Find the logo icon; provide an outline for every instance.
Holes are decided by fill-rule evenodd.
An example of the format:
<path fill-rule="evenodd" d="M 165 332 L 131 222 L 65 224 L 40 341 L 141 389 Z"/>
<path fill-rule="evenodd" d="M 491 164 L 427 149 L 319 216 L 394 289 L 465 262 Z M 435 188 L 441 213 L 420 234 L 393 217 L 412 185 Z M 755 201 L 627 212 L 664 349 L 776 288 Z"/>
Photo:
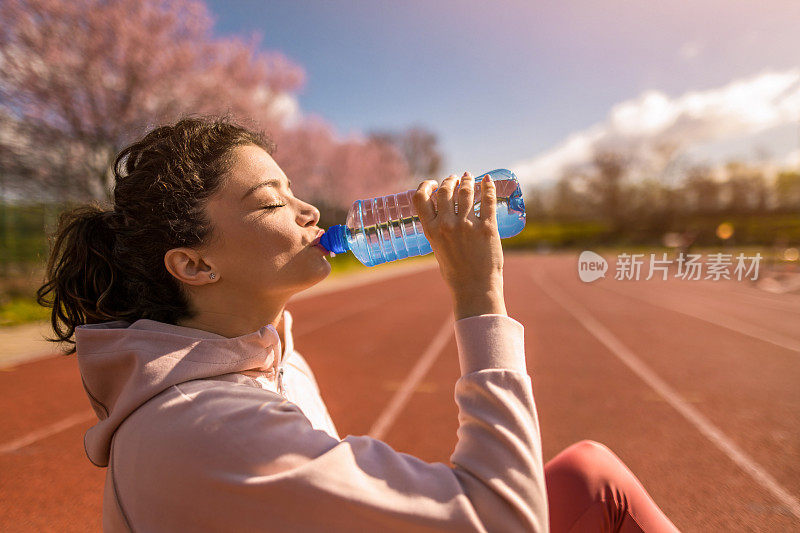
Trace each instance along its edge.
<path fill-rule="evenodd" d="M 603 257 L 591 251 L 583 251 L 580 255 L 578 261 L 578 274 L 582 282 L 592 282 L 600 278 L 605 278 L 605 274 L 608 269 L 608 263 Z"/>

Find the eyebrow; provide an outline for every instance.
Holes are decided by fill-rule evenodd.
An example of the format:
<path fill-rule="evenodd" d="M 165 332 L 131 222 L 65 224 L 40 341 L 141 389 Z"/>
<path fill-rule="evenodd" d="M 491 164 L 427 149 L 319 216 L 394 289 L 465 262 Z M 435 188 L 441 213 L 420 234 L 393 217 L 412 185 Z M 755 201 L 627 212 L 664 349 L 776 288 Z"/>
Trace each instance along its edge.
<path fill-rule="evenodd" d="M 276 178 L 273 178 L 257 184 L 249 188 L 243 196 L 242 199 L 243 200 L 248 196 L 258 189 L 265 186 L 275 186 L 280 185 L 281 181 Z M 288 187 L 291 188 L 292 182 L 287 178 L 288 183 Z"/>

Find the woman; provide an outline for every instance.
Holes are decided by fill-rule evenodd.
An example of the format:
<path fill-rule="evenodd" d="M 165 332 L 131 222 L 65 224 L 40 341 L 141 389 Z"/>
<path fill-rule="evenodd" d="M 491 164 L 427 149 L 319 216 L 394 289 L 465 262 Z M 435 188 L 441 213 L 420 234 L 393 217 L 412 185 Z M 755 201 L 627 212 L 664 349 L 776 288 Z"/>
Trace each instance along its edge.
<path fill-rule="evenodd" d="M 503 256 L 495 218 L 495 185 L 488 179 L 481 183 L 481 218 L 474 216 L 473 178 L 450 176 L 439 187 L 434 208 L 432 179 L 421 183 L 413 200 L 453 299 L 461 376 L 454 386 L 460 425 L 451 467 L 427 463 L 364 435 L 340 438 L 322 400 L 313 373 L 291 342 L 291 315 L 284 307 L 291 296 L 323 280 L 330 272 L 325 250 L 318 246 L 318 209 L 294 196 L 289 181 L 271 156 L 275 146 L 264 136 L 223 119 L 189 118 L 154 130 L 117 155 L 114 210 L 85 206 L 62 216 L 39 301 L 51 307 L 55 340 L 74 344 L 86 392 L 100 420 L 85 434 L 85 452 L 96 466 L 107 467 L 102 522 L 107 531 L 618 531 L 676 531 L 628 469 L 604 446 L 587 440 L 567 448 L 544 467 L 530 377 L 526 370 L 522 324 L 507 316 L 503 296 Z"/>

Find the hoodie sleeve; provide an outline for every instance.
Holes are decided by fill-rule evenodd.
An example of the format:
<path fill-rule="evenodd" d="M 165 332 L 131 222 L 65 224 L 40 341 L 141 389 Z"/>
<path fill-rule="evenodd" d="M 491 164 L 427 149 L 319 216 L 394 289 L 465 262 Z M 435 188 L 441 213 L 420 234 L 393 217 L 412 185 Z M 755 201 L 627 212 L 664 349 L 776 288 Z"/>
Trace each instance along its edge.
<path fill-rule="evenodd" d="M 428 463 L 371 437 L 350 435 L 339 441 L 312 427 L 296 405 L 258 389 L 232 384 L 236 393 L 209 380 L 179 385 L 180 398 L 163 415 L 169 420 L 137 432 L 135 420 L 119 429 L 129 435 L 115 441 L 116 488 L 121 507 L 135 529 L 151 531 L 188 530 L 351 531 L 355 529 L 370 531 L 548 531 L 548 516 L 539 430 L 530 377 L 526 374 L 523 325 L 504 315 L 483 315 L 457 320 L 455 330 L 462 375 L 455 384 L 455 398 L 459 411 L 458 441 L 451 456 L 452 468 L 440 462 Z"/>

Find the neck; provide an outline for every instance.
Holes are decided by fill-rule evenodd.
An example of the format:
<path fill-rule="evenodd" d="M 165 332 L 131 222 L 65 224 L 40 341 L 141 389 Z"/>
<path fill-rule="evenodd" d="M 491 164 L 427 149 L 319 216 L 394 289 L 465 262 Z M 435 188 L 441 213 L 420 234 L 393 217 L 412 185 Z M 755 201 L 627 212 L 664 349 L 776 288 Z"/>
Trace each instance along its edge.
<path fill-rule="evenodd" d="M 279 308 L 260 313 L 243 316 L 235 313 L 206 310 L 200 312 L 194 317 L 179 321 L 178 325 L 210 332 L 229 338 L 237 337 L 251 333 L 258 330 L 267 324 L 272 324 L 277 331 L 283 348 L 285 343 L 282 320 L 285 305 L 281 304 Z"/>

